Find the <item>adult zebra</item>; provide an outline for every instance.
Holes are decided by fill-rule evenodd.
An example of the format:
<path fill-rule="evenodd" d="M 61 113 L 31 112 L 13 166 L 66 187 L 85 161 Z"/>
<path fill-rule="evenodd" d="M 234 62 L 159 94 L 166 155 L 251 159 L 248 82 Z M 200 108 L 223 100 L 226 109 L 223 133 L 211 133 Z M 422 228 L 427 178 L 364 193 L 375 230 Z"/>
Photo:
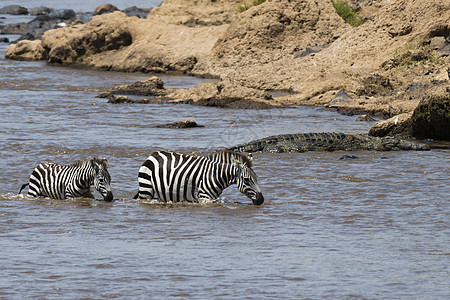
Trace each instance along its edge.
<path fill-rule="evenodd" d="M 109 164 L 106 159 L 93 158 L 75 162 L 74 164 L 68 165 L 61 165 L 53 163 L 46 163 L 40 164 L 35 168 L 30 177 L 30 181 L 22 186 L 18 194 L 29 184 L 27 196 L 36 197 L 42 196 L 57 199 L 63 199 L 81 197 L 94 198 L 90 190 L 90 186 L 94 185 L 97 190 L 103 196 L 105 201 L 113 201 L 113 195 L 110 188 L 111 177 L 107 169 Z"/>
<path fill-rule="evenodd" d="M 232 184 L 236 183 L 240 192 L 244 194 L 251 199 L 254 205 L 260 205 L 265 201 L 257 183 L 257 177 L 255 173 L 251 168 L 252 164 L 252 158 L 229 150 L 223 150 L 209 156 L 194 156 L 164 151 L 158 151 L 151 154 L 139 169 L 138 179 L 139 185 L 139 191 L 133 198 L 146 199 L 158 199 L 165 202 L 197 202 L 208 201 L 217 199 L 224 189 Z"/>

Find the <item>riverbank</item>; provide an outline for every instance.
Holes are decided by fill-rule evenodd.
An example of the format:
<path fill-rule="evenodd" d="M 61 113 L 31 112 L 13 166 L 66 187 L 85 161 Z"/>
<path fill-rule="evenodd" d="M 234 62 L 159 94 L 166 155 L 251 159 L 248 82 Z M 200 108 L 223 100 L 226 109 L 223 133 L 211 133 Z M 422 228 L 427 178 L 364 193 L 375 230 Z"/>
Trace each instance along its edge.
<path fill-rule="evenodd" d="M 390 118 L 397 126 L 399 115 L 412 113 L 423 98 L 432 95 L 449 100 L 450 28 L 450 3 L 444 0 L 424 1 L 358 1 L 357 11 L 366 20 L 362 26 L 352 27 L 338 15 L 330 2 L 326 0 L 313 1 L 304 0 L 293 3 L 282 0 L 269 1 L 240 13 L 237 8 L 241 1 L 199 1 L 195 5 L 185 0 L 165 0 L 161 6 L 153 9 L 145 20 L 127 16 L 123 11 L 95 16 L 90 22 L 47 31 L 39 41 L 22 41 L 8 48 L 6 57 L 14 59 L 46 59 L 49 63 L 82 65 L 97 69 L 133 72 L 180 72 L 192 75 L 218 78 L 221 89 L 239 87 L 252 90 L 250 100 L 277 107 L 303 105 L 322 106 L 348 114 L 368 114 L 383 118 Z M 211 93 L 211 86 L 177 94 L 179 102 L 194 94 L 201 99 L 207 97 L 198 93 Z M 267 99 L 266 91 L 289 91 L 285 95 Z"/>

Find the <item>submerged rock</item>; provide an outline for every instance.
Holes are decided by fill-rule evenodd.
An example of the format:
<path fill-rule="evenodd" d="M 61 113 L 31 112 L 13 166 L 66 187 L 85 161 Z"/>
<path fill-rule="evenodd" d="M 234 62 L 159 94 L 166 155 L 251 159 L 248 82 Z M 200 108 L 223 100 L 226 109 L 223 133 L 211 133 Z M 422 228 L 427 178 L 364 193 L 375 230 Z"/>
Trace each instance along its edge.
<path fill-rule="evenodd" d="M 430 150 L 428 145 L 387 137 L 382 138 L 378 137 L 373 137 L 366 134 L 359 134 L 353 135 L 341 133 L 308 133 L 306 134 L 289 134 L 272 136 L 236 146 L 229 149 L 238 152 L 276 152 L 280 153 L 287 152 L 327 151 L 334 151 L 343 150 L 347 151 L 366 150 L 385 151 L 408 150 Z"/>
<path fill-rule="evenodd" d="M 176 122 L 167 124 L 159 125 L 155 126 L 158 128 L 191 128 L 200 127 L 204 127 L 203 125 L 199 125 L 193 120 L 182 120 Z"/>
<path fill-rule="evenodd" d="M 341 157 L 340 156 L 339 160 L 345 160 L 354 159 L 358 159 L 358 157 L 353 155 L 345 155 Z"/>
<path fill-rule="evenodd" d="M 40 7 L 35 7 L 29 10 L 30 15 L 37 15 L 35 16 L 42 15 L 46 15 L 50 13 L 53 9 L 45 6 L 38 6 Z"/>
<path fill-rule="evenodd" d="M 158 77 L 154 76 L 144 81 L 138 81 L 131 84 L 126 84 L 114 87 L 101 94 L 96 97 L 101 98 L 107 98 L 111 94 L 133 95 L 150 96 L 165 96 L 168 92 L 164 87 L 164 82 Z"/>
<path fill-rule="evenodd" d="M 116 96 L 110 93 L 106 98 L 108 98 L 108 103 L 115 104 L 140 104 L 159 103 L 166 103 L 167 101 L 156 98 L 154 99 L 147 99 L 149 98 L 141 99 L 132 99 L 126 96 Z"/>
<path fill-rule="evenodd" d="M 72 9 L 53 9 L 48 15 L 51 19 L 56 20 L 63 20 L 74 19 L 76 16 L 76 14 L 74 10 Z"/>
<path fill-rule="evenodd" d="M 0 8 L 0 14 L 21 15 L 25 15 L 29 13 L 27 8 L 23 7 L 19 5 L 10 5 Z"/>

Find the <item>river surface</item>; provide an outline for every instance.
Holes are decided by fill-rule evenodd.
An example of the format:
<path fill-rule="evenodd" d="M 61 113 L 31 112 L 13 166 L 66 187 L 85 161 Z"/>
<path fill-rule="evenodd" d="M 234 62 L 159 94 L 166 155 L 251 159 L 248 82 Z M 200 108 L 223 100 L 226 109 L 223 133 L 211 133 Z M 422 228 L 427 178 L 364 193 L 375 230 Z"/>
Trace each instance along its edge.
<path fill-rule="evenodd" d="M 272 154 L 254 154 L 254 165 L 265 200 L 263 206 L 255 206 L 233 186 L 226 189 L 219 204 L 153 204 L 131 200 L 137 189 L 137 171 L 151 151 L 165 149 L 186 153 L 207 152 L 275 134 L 336 131 L 350 133 L 366 132 L 373 123 L 355 122 L 356 116 L 345 116 L 315 108 L 301 108 L 262 110 L 238 110 L 186 105 L 152 104 L 108 104 L 106 100 L 94 97 L 111 86 L 147 79 L 153 74 L 98 72 L 84 69 L 50 66 L 43 62 L 22 62 L 3 59 L 7 44 L 0 45 L 0 263 L 0 298 L 5 299 L 161 299 L 174 298 L 221 299 L 449 299 L 450 292 L 449 150 L 435 150 L 424 152 L 319 152 Z M 16 194 L 36 165 L 46 161 L 65 164 L 95 156 L 109 159 L 115 201 L 111 203 L 87 199 L 67 200 L 31 199 Z M 189 87 L 206 81 L 197 78 L 161 75 L 166 87 Z M 154 126 L 181 120 L 192 119 L 206 127 L 189 129 L 162 129 Z M 345 155 L 354 155 L 357 159 L 339 159 Z"/>

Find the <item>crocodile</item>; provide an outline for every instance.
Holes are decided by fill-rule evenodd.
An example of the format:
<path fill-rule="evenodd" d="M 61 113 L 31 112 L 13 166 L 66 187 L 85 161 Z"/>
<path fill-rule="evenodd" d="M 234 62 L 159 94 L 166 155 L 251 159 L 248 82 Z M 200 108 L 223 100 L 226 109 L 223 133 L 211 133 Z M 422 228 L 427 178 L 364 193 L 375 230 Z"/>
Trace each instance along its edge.
<path fill-rule="evenodd" d="M 376 137 L 365 134 L 349 134 L 332 132 L 330 133 L 311 133 L 287 134 L 271 136 L 235 146 L 228 149 L 238 152 L 276 152 L 280 153 L 287 152 L 326 151 L 332 151 L 343 150 L 348 151 L 363 150 L 386 151 L 411 150 L 421 151 L 430 150 L 429 145 L 398 139 L 391 137 Z"/>

